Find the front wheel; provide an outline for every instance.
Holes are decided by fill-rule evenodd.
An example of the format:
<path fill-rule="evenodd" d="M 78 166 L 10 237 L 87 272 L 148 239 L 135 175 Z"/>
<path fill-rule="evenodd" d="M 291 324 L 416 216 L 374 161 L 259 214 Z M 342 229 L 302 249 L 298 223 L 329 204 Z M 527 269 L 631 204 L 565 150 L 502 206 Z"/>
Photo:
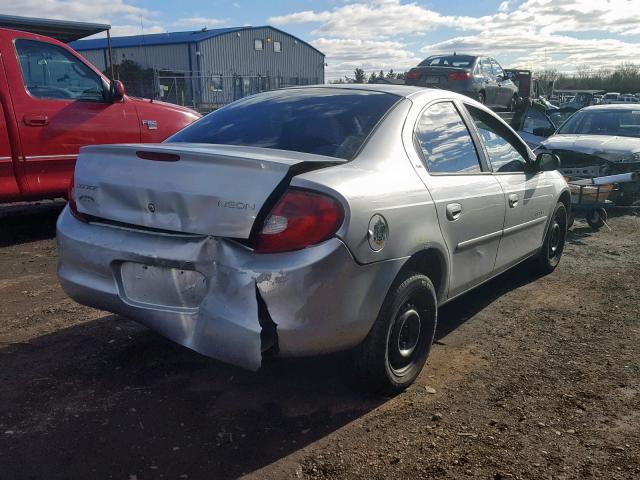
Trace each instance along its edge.
<path fill-rule="evenodd" d="M 399 393 L 413 383 L 421 371 L 427 359 L 434 337 L 437 320 L 437 302 L 435 290 L 430 278 L 415 272 L 404 272 L 395 281 L 384 301 L 377 319 L 367 337 L 356 351 L 356 362 L 359 375 L 369 388 L 379 393 L 388 394 Z"/>
<path fill-rule="evenodd" d="M 560 201 L 556 206 L 547 233 L 546 233 L 542 247 L 533 260 L 534 267 L 540 274 L 548 274 L 554 271 L 560 261 L 566 240 L 568 219 L 566 207 Z"/>

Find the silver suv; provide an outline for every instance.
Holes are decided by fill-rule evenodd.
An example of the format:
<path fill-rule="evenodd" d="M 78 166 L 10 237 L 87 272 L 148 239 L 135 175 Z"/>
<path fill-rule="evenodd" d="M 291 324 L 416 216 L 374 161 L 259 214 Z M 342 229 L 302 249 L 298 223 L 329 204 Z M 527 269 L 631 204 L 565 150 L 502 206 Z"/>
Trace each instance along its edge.
<path fill-rule="evenodd" d="M 420 373 L 432 344 L 439 306 L 523 261 L 545 274 L 553 271 L 560 259 L 565 241 L 570 195 L 554 154 L 533 155 L 529 148 L 500 118 L 478 102 L 452 92 L 411 87 L 409 86 L 322 86 L 280 90 L 242 99 L 201 119 L 161 144 L 92 146 L 81 149 L 67 206 L 58 221 L 59 277 L 64 290 L 78 302 L 127 316 L 198 352 L 253 370 L 260 368 L 263 357 L 272 355 L 299 356 L 354 349 L 359 374 L 375 389 L 394 393 L 408 386 Z"/>

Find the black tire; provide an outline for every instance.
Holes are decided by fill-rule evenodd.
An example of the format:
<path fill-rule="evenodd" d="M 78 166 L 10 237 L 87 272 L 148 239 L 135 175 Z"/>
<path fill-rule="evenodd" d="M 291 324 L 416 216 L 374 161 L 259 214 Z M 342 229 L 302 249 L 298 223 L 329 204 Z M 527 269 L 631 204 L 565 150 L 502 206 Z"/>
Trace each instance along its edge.
<path fill-rule="evenodd" d="M 571 229 L 574 224 L 575 220 L 575 217 L 572 212 L 568 214 L 567 223 L 567 230 Z"/>
<path fill-rule="evenodd" d="M 507 107 L 508 111 L 511 112 L 515 112 L 516 110 L 518 99 L 518 98 L 517 94 L 514 94 L 511 99 Z"/>
<path fill-rule="evenodd" d="M 544 239 L 543 245 L 539 252 L 533 259 L 533 266 L 537 272 L 545 275 L 553 272 L 559 263 L 561 258 L 566 240 L 567 232 L 567 213 L 566 208 L 563 203 L 559 202 L 555 207 L 551 221 Z"/>
<path fill-rule="evenodd" d="M 631 214 L 634 216 L 640 216 L 640 200 L 635 200 L 637 201 L 632 202 L 630 206 L 633 207 L 635 208 L 631 210 Z"/>
<path fill-rule="evenodd" d="M 597 208 L 589 211 L 586 216 L 586 220 L 589 225 L 592 229 L 597 230 L 604 226 L 608 217 L 606 210 L 603 208 Z"/>
<path fill-rule="evenodd" d="M 484 92 L 482 91 L 480 91 L 477 96 L 477 101 L 482 104 L 484 105 L 486 101 L 486 96 Z"/>
<path fill-rule="evenodd" d="M 387 294 L 374 325 L 366 338 L 356 351 L 356 364 L 359 376 L 370 390 L 384 394 L 397 394 L 413 383 L 420 373 L 425 363 L 432 345 L 437 323 L 437 300 L 435 290 L 430 278 L 415 272 L 404 272 L 399 275 Z"/>

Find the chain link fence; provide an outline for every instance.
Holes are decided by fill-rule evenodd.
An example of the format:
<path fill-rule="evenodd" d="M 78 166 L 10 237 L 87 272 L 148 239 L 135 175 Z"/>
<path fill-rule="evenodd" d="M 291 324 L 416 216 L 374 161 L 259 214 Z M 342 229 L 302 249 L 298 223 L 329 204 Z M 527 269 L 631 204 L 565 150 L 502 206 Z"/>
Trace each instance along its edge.
<path fill-rule="evenodd" d="M 131 87 L 127 82 L 127 91 L 132 95 L 137 95 L 137 91 L 146 92 L 144 96 L 192 108 L 204 113 L 211 111 L 231 102 L 246 96 L 289 86 L 317 84 L 320 79 L 314 78 L 274 76 L 214 75 L 194 74 L 190 72 L 183 72 L 155 70 L 153 84 L 150 86 L 153 94 L 148 96 L 148 90 L 145 85 L 138 85 L 136 81 Z"/>

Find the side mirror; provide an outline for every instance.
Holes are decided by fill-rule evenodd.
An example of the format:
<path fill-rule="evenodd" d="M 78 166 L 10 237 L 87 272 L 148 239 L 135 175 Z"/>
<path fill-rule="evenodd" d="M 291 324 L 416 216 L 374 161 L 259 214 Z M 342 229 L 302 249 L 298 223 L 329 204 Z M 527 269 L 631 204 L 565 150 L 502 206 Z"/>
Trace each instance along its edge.
<path fill-rule="evenodd" d="M 500 74 L 496 76 L 496 80 L 499 82 L 501 82 L 505 80 L 507 78 L 503 75 L 505 74 Z"/>
<path fill-rule="evenodd" d="M 110 93 L 109 91 L 111 102 L 115 102 L 119 101 L 123 99 L 125 94 L 125 90 L 124 86 L 122 82 L 118 80 L 113 80 L 110 85 Z"/>
<path fill-rule="evenodd" d="M 535 163 L 538 171 L 554 171 L 560 169 L 560 160 L 558 156 L 554 154 L 548 152 L 538 153 Z"/>
<path fill-rule="evenodd" d="M 546 138 L 554 134 L 555 133 L 555 129 L 550 127 L 539 127 L 533 129 L 533 135 Z"/>

